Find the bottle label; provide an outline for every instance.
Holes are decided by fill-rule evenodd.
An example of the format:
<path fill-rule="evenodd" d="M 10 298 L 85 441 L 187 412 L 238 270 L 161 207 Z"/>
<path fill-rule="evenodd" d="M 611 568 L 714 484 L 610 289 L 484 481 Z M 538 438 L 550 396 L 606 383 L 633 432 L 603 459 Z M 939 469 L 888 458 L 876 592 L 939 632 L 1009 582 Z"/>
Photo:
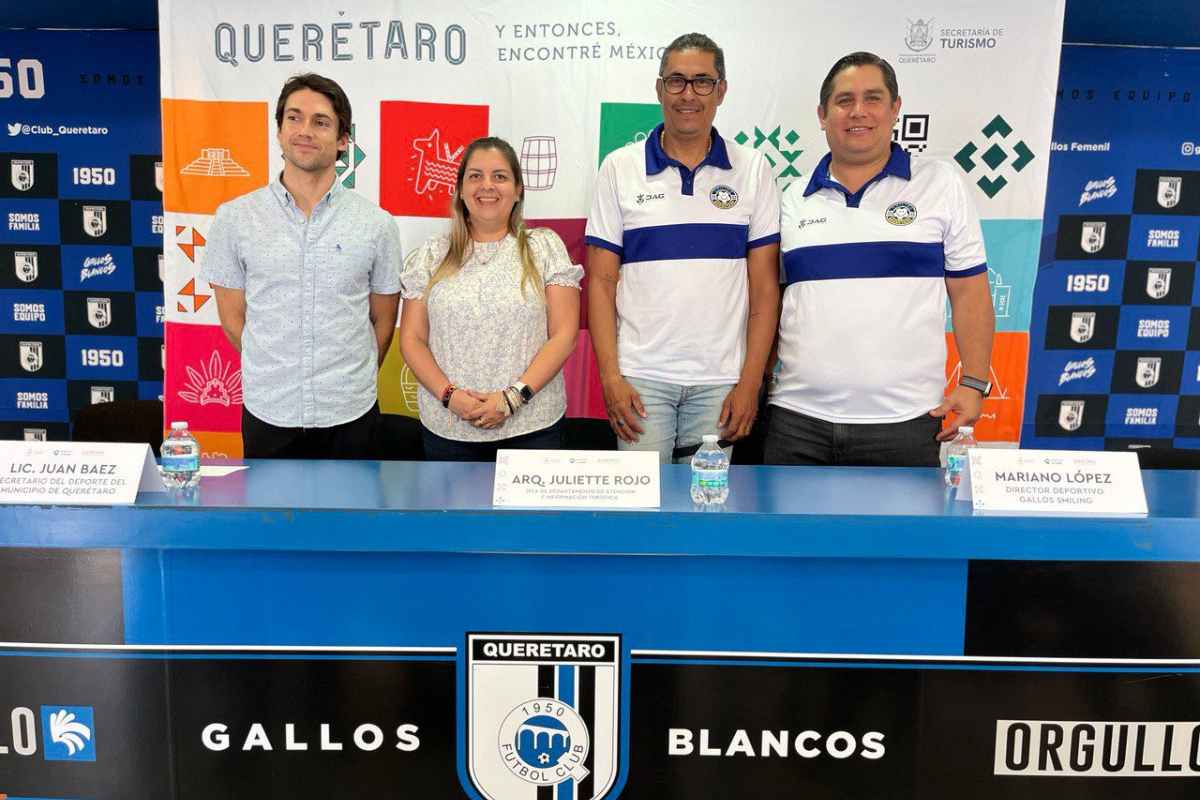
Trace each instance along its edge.
<path fill-rule="evenodd" d="M 200 466 L 198 454 L 192 453 L 193 454 L 173 455 L 162 455 L 161 464 L 163 471 L 168 472 L 197 472 Z"/>
<path fill-rule="evenodd" d="M 967 466 L 967 454 L 947 454 L 947 470 L 954 474 L 961 473 Z"/>
<path fill-rule="evenodd" d="M 728 473 L 724 470 L 711 470 L 697 469 L 693 471 L 693 484 L 694 484 L 706 489 L 725 489 L 728 485 Z"/>

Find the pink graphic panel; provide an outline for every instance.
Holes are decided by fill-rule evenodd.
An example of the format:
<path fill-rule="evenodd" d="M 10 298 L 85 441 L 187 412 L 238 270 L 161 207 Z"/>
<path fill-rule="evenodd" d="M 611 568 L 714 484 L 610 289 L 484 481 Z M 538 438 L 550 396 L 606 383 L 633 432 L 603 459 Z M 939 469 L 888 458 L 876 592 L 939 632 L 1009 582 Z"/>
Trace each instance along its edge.
<path fill-rule="evenodd" d="M 220 326 L 182 324 L 169 322 L 165 323 L 165 344 L 169 357 L 165 366 L 164 383 L 164 410 L 167 421 L 186 420 L 194 431 L 227 432 L 241 432 L 242 382 L 239 355 L 228 342 Z"/>

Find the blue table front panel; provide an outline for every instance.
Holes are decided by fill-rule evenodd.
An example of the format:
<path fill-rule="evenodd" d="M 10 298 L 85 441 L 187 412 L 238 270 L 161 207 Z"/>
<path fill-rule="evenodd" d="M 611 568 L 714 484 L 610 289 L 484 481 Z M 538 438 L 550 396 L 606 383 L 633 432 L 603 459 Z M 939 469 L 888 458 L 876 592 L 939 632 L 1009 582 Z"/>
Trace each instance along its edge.
<path fill-rule="evenodd" d="M 569 556 L 490 554 L 334 553 L 168 550 L 129 550 L 123 557 L 126 644 L 460 646 L 466 630 L 619 631 L 630 648 L 951 655 L 963 653 L 967 566 L 965 561 L 840 559 Z"/>

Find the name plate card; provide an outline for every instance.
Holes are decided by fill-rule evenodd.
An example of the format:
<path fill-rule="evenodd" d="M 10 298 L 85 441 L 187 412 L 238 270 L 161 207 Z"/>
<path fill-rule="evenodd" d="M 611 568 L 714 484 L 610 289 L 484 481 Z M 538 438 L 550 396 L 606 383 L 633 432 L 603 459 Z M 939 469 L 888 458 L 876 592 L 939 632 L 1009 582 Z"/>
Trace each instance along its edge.
<path fill-rule="evenodd" d="M 1121 452 L 1061 451 L 972 448 L 969 452 L 969 464 L 958 490 L 958 499 L 971 501 L 976 512 L 1093 515 L 1146 515 L 1148 511 L 1139 463 L 1136 453 Z"/>
<path fill-rule="evenodd" d="M 658 508 L 661 501 L 658 453 L 651 452 L 540 450 L 500 450 L 497 454 L 493 500 L 494 506 L 546 508 Z"/>
<path fill-rule="evenodd" d="M 0 503 L 19 504 L 108 505 L 133 504 L 139 491 L 162 492 L 165 488 L 148 444 L 72 442 L 44 442 L 0 441 Z"/>

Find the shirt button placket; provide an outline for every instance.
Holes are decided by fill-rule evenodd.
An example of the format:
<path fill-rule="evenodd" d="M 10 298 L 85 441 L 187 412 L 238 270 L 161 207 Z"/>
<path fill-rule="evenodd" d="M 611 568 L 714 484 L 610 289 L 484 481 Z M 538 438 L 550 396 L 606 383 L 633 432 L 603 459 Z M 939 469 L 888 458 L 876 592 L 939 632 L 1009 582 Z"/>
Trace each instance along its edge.
<path fill-rule="evenodd" d="M 310 257 L 310 245 L 314 227 L 311 218 L 305 220 L 302 229 L 302 304 L 301 315 L 302 333 L 302 371 L 303 375 L 302 388 L 302 427 L 315 427 L 315 352 L 315 294 L 313 286 L 314 281 Z"/>

